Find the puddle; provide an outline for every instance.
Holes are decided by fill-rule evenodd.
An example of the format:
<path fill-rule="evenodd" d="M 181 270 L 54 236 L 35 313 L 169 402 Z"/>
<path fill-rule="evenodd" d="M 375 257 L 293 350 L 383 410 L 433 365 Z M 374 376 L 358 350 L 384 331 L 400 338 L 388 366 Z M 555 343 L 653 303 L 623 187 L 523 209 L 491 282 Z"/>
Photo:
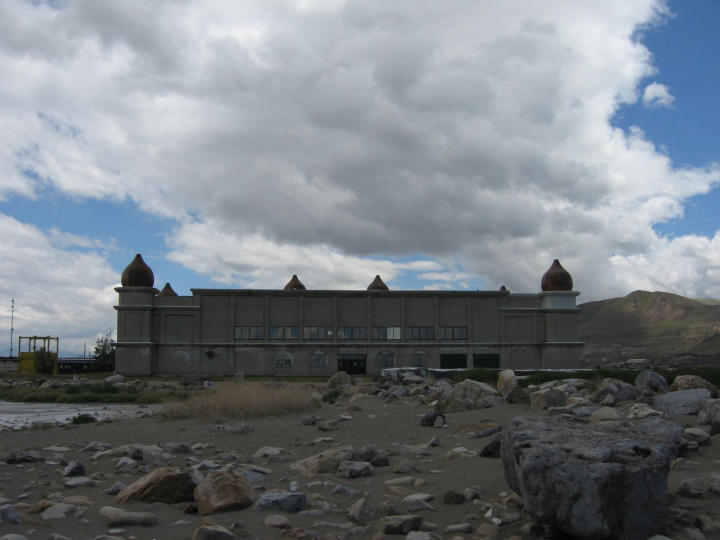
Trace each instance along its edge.
<path fill-rule="evenodd" d="M 133 418 L 154 414 L 160 410 L 162 405 L 101 404 L 96 403 L 76 404 L 36 403 L 20 403 L 0 401 L 0 431 L 21 429 L 26 428 L 34 424 L 66 424 L 71 422 L 72 418 L 80 414 L 90 414 L 98 420 L 109 420 Z"/>

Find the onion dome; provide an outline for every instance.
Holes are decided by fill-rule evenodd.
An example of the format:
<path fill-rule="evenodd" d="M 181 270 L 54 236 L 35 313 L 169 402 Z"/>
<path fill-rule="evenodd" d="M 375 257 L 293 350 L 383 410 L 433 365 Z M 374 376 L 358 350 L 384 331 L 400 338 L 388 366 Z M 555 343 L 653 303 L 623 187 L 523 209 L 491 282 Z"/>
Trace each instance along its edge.
<path fill-rule="evenodd" d="M 306 288 L 298 278 L 297 275 L 293 275 L 289 282 L 285 285 L 284 290 L 287 291 L 291 291 L 306 290 Z"/>
<path fill-rule="evenodd" d="M 565 270 L 557 259 L 555 259 L 551 266 L 543 276 L 541 282 L 542 291 L 571 291 L 573 288 L 573 281 L 570 273 Z"/>
<path fill-rule="evenodd" d="M 367 290 L 370 291 L 388 291 L 389 289 L 387 285 L 382 280 L 379 275 L 376 275 L 373 281 L 368 285 Z"/>
<path fill-rule="evenodd" d="M 177 296 L 177 293 L 176 293 L 168 282 L 167 281 L 163 288 L 158 294 L 157 296 Z"/>
<path fill-rule="evenodd" d="M 150 267 L 145 263 L 140 254 L 137 254 L 133 260 L 124 270 L 121 277 L 121 283 L 123 287 L 153 287 L 154 283 L 154 275 Z"/>

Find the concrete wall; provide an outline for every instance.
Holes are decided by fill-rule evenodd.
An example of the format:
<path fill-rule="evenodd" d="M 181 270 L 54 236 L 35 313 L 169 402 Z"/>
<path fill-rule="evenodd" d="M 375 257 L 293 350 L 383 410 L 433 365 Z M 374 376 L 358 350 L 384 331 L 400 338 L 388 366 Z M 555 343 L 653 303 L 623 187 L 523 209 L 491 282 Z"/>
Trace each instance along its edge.
<path fill-rule="evenodd" d="M 577 343 L 575 293 L 510 294 L 506 291 L 463 292 L 426 291 L 304 291 L 195 289 L 192 296 L 158 296 L 154 288 L 119 288 L 118 318 L 117 371 L 126 374 L 197 375 L 231 375 L 237 373 L 264 375 L 327 375 L 337 371 L 340 355 L 365 355 L 366 372 L 373 375 L 382 369 L 381 360 L 392 358 L 395 366 L 411 366 L 421 353 L 431 368 L 441 368 L 443 358 L 465 358 L 464 365 L 472 368 L 475 355 L 497 355 L 499 367 L 524 368 L 577 367 L 581 343 Z M 297 327 L 296 339 L 271 339 L 271 327 Z M 338 327 L 362 328 L 365 333 L 364 339 L 338 339 Z M 400 339 L 373 339 L 373 327 L 400 329 Z M 252 327 L 261 331 L 262 339 L 239 339 L 238 327 Z M 330 335 L 306 338 L 302 329 L 312 327 L 330 329 Z M 432 339 L 412 338 L 409 328 L 432 329 Z M 320 357 L 324 353 L 325 367 L 312 366 Z M 451 334 L 454 328 L 464 329 L 464 338 Z"/>

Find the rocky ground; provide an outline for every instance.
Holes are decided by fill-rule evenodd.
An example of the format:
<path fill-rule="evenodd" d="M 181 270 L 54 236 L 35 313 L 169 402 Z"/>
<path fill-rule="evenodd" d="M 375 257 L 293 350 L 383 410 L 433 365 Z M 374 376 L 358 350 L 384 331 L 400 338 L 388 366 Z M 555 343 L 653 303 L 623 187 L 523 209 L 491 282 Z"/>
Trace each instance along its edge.
<path fill-rule="evenodd" d="M 526 390 L 516 387 L 513 374 L 504 374 L 496 389 L 480 383 L 433 382 L 410 376 L 399 384 L 343 385 L 342 377 L 335 381 L 337 402 L 292 415 L 237 421 L 165 420 L 162 416 L 0 433 L 0 539 L 93 538 L 143 539 L 220 538 L 525 538 L 562 537 L 561 529 L 577 538 L 605 529 L 607 537 L 634 538 L 648 521 L 665 520 L 664 534 L 675 539 L 720 538 L 720 405 L 714 386 L 691 378 L 668 388 L 650 374 L 633 385 L 607 379 L 598 385 L 579 380 L 558 381 Z M 631 502 L 650 493 L 648 506 Z M 652 486 L 637 488 L 645 480 Z"/>

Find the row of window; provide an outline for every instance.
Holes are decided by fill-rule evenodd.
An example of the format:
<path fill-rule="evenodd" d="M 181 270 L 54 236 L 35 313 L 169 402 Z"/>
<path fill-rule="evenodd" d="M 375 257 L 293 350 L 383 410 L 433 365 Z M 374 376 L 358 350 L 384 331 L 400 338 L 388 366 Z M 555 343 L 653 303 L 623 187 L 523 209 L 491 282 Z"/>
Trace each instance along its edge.
<path fill-rule="evenodd" d="M 314 369 L 322 369 L 327 368 L 327 355 L 321 351 L 316 351 L 310 354 L 309 359 L 310 367 Z M 377 359 L 378 363 L 381 368 L 390 368 L 395 366 L 396 356 L 392 351 L 384 351 L 378 354 Z M 288 353 L 279 353 L 275 358 L 275 367 L 278 369 L 288 369 L 293 367 L 294 357 Z M 419 367 L 428 368 L 429 354 L 423 351 L 413 353 L 411 363 L 412 367 Z"/>
<path fill-rule="evenodd" d="M 235 331 L 235 340 L 265 340 L 265 329 L 261 326 L 236 326 Z M 295 326 L 270 326 L 269 331 L 269 340 L 297 340 L 299 336 L 299 329 Z M 303 336 L 305 340 L 332 340 L 334 331 L 333 327 L 325 326 L 303 327 Z M 431 341 L 435 339 L 434 327 L 407 327 L 405 331 L 406 341 Z M 367 327 L 337 327 L 337 340 L 367 340 Z M 401 340 L 401 327 L 394 327 L 373 327 L 371 336 L 373 340 Z M 444 326 L 439 328 L 438 339 L 443 340 L 467 340 L 467 327 L 458 327 Z"/>

